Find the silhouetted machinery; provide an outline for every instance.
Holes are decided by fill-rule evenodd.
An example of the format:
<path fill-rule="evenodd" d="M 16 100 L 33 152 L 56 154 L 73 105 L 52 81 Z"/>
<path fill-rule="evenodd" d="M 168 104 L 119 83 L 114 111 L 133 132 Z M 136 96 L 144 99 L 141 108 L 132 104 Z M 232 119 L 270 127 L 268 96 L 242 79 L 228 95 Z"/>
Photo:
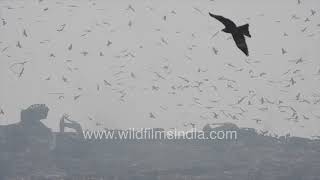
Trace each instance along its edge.
<path fill-rule="evenodd" d="M 81 125 L 77 122 L 73 120 L 71 120 L 67 114 L 65 114 L 61 117 L 60 122 L 60 132 L 63 133 L 65 132 L 65 128 L 69 128 L 75 130 L 77 134 L 81 135 L 83 132 Z"/>

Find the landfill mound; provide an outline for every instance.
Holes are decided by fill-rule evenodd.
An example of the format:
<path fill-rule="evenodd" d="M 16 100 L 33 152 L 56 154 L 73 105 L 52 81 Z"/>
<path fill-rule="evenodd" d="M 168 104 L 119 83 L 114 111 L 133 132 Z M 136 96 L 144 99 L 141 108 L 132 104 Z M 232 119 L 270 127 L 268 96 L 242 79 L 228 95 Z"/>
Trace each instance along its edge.
<path fill-rule="evenodd" d="M 320 179 L 320 140 L 286 136 L 287 137 L 275 137 L 259 134 L 255 130 L 247 128 L 232 128 L 238 132 L 238 140 L 216 140 L 212 141 L 179 139 L 173 140 L 86 140 L 79 134 L 70 132 L 52 133 L 54 144 L 49 138 L 46 127 L 37 125 L 31 132 L 31 127 L 22 125 L 19 123 L 0 127 L 0 179 L 118 179 L 126 180 L 131 179 L 145 180 L 160 179 L 213 179 L 222 180 L 226 179 L 249 180 L 268 180 L 292 180 L 299 179 L 313 180 Z M 210 129 L 206 128 L 205 132 L 212 130 L 228 130 L 228 127 L 218 127 Z"/>

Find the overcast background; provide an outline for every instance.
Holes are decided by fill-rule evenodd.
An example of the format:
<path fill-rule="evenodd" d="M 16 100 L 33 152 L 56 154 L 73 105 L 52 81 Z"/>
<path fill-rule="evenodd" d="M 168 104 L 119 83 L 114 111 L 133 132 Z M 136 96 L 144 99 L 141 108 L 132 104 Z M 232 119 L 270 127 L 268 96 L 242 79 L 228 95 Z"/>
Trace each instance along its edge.
<path fill-rule="evenodd" d="M 234 1 L 228 0 L 200 1 L 182 0 L 139 0 L 133 1 L 99 0 L 93 1 L 83 0 L 71 1 L 41 0 L 0 0 L 0 107 L 4 113 L 0 115 L 0 124 L 19 122 L 21 110 L 35 103 L 46 103 L 50 109 L 49 116 L 44 123 L 54 130 L 58 129 L 59 119 L 65 112 L 83 125 L 84 129 L 146 127 L 183 128 L 185 123 L 196 123 L 199 129 L 206 123 L 223 122 L 231 122 L 243 127 L 251 127 L 279 134 L 291 134 L 301 136 L 320 135 L 320 55 L 319 48 L 320 24 L 319 13 L 312 14 L 311 9 L 318 12 L 320 5 L 320 0 L 301 0 L 301 5 L 295 0 L 268 0 L 262 1 L 250 0 Z M 246 57 L 235 45 L 229 35 L 222 32 L 223 24 L 207 15 L 209 11 L 232 19 L 238 26 L 249 22 L 252 38 L 247 40 L 250 56 Z M 292 106 L 297 112 L 293 119 L 287 119 L 294 113 L 288 108 L 279 108 L 279 106 Z M 232 108 L 231 104 L 236 104 L 244 96 L 248 97 Z M 24 61 L 29 61 L 23 65 L 16 64 Z M 19 73 L 24 68 L 23 74 L 19 78 Z M 300 57 L 304 61 L 295 63 Z M 261 103 L 261 98 L 268 102 Z M 256 118 L 263 120 L 257 123 Z M 287 53 L 283 54 L 282 47 Z"/>

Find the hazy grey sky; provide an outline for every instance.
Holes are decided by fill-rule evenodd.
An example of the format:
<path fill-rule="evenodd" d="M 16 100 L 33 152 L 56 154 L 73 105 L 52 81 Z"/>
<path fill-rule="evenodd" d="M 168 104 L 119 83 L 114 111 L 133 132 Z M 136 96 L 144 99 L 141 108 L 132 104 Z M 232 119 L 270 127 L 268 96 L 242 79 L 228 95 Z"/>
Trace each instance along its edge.
<path fill-rule="evenodd" d="M 177 0 L 154 0 L 120 1 L 102 0 L 90 1 L 86 0 L 68 1 L 45 0 L 41 2 L 33 0 L 0 0 L 0 82 L 0 106 L 6 114 L 0 116 L 0 124 L 19 122 L 20 110 L 34 103 L 45 103 L 50 107 L 49 118 L 44 122 L 56 131 L 60 116 L 64 113 L 70 114 L 73 119 L 77 120 L 86 128 L 96 128 L 96 121 L 110 128 L 149 127 L 173 127 L 182 128 L 184 123 L 189 122 L 197 123 L 199 128 L 208 122 L 232 122 L 241 126 L 252 127 L 281 134 L 289 133 L 303 136 L 320 135 L 320 81 L 319 42 L 320 23 L 319 14 L 320 0 L 303 0 L 299 6 L 296 0 L 268 0 L 263 1 L 249 0 L 236 1 L 226 0 L 205 1 Z M 230 35 L 220 32 L 224 25 L 207 15 L 209 11 L 229 18 L 239 25 L 249 23 L 252 38 L 247 40 L 250 56 L 246 57 L 235 45 Z M 21 67 L 15 66 L 9 70 L 12 63 L 28 61 L 24 66 L 24 73 L 19 79 L 13 71 L 20 71 Z M 294 113 L 288 108 L 278 108 L 281 106 L 291 106 L 296 110 L 297 122 L 285 119 Z M 248 96 L 238 106 L 244 110 L 243 117 L 238 114 L 242 110 L 230 107 L 244 96 Z M 262 97 L 275 103 L 260 103 Z M 64 93 L 64 99 L 50 93 Z M 254 118 L 262 119 L 261 125 L 254 122 Z M 288 87 L 291 77 L 296 83 Z M 296 63 L 292 61 L 300 58 L 304 61 Z M 236 83 L 220 79 L 233 79 Z M 213 47 L 218 50 L 218 54 L 214 54 Z M 214 112 L 220 116 L 214 120 Z M 318 12 L 312 16 L 311 9 Z M 282 54 L 282 47 L 286 50 L 286 54 Z M 239 120 L 234 120 L 231 116 L 236 116 Z M 105 79 L 111 86 L 104 84 Z M 300 91 L 300 98 L 295 99 Z M 151 112 L 156 119 L 150 117 Z M 17 47 L 18 41 L 22 48 Z M 63 78 L 69 80 L 64 83 Z M 88 53 L 85 57 L 82 52 Z M 109 40 L 112 44 L 107 46 Z M 200 84 L 199 88 L 194 87 Z"/>

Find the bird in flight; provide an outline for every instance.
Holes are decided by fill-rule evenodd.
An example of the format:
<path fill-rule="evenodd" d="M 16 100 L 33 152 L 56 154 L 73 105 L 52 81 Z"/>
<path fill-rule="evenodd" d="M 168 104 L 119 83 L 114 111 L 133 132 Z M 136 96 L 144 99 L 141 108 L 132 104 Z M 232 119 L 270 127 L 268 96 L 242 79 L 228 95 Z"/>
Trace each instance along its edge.
<path fill-rule="evenodd" d="M 236 26 L 236 24 L 232 21 L 222 16 L 216 15 L 213 14 L 209 12 L 209 15 L 214 18 L 221 22 L 225 27 L 222 31 L 226 33 L 228 33 L 232 34 L 232 36 L 238 48 L 247 56 L 249 56 L 248 48 L 245 40 L 245 36 L 250 37 L 251 37 L 250 33 L 249 32 L 249 24 L 247 24 L 240 26 Z"/>

